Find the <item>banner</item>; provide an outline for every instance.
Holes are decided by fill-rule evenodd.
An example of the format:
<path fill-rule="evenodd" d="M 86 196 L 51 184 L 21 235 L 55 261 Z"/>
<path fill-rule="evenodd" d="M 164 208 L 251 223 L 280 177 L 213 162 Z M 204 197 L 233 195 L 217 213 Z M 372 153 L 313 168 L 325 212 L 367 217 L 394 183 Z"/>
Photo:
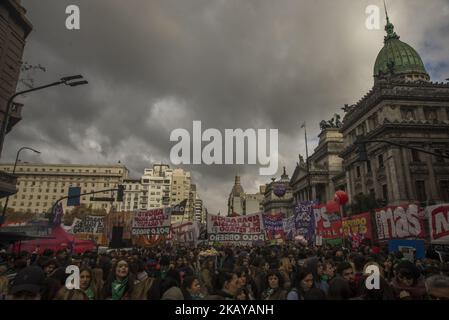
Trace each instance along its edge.
<path fill-rule="evenodd" d="M 293 216 L 283 219 L 283 227 L 285 236 L 285 240 L 293 240 L 293 239 L 295 235 L 295 216 Z"/>
<path fill-rule="evenodd" d="M 171 224 L 170 233 L 167 239 L 168 240 L 174 243 L 180 243 L 192 245 L 196 247 L 199 238 L 200 232 L 200 224 L 198 221 L 190 222 L 182 223 L 180 222 L 175 224 Z"/>
<path fill-rule="evenodd" d="M 71 232 L 71 233 L 75 234 L 82 233 L 90 233 L 88 234 L 103 233 L 104 231 L 104 217 L 100 216 L 86 216 L 85 218 L 81 220 L 77 219 L 72 227 Z"/>
<path fill-rule="evenodd" d="M 363 214 L 356 215 L 349 217 L 343 218 L 342 226 L 343 230 L 344 237 L 347 238 L 358 236 L 362 239 L 372 239 L 372 230 L 370 213 L 361 213 Z"/>
<path fill-rule="evenodd" d="M 265 240 L 263 232 L 262 215 L 259 213 L 256 214 L 236 217 L 227 217 L 212 215 L 207 215 L 207 230 L 209 242 L 231 242 L 234 244 L 238 242 L 245 242 L 249 244 L 256 241 Z"/>
<path fill-rule="evenodd" d="M 430 239 L 432 244 L 449 244 L 449 204 L 443 204 L 439 205 L 431 206 L 426 208 L 426 215 L 429 220 L 429 225 Z"/>
<path fill-rule="evenodd" d="M 296 235 L 302 236 L 307 240 L 309 244 L 313 242 L 314 237 L 315 233 L 315 221 L 314 206 L 316 206 L 316 201 L 309 201 L 307 202 L 302 202 L 295 206 L 295 212 L 294 210 L 295 219 L 295 223 Z"/>
<path fill-rule="evenodd" d="M 325 205 L 318 205 L 313 208 L 316 224 L 316 234 L 324 239 L 322 240 L 331 239 L 335 239 L 342 238 L 343 234 L 342 229 L 342 223 L 341 218 L 339 213 L 327 213 Z"/>
<path fill-rule="evenodd" d="M 380 209 L 376 209 L 375 217 L 377 229 L 377 235 L 379 240 L 401 239 L 410 237 L 425 238 L 425 232 L 423 219 L 424 215 L 423 211 L 415 204 L 405 204 L 407 205 L 395 206 L 391 206 Z"/>
<path fill-rule="evenodd" d="M 269 240 L 280 239 L 285 239 L 284 228 L 283 224 L 284 214 L 282 213 L 279 213 L 275 214 L 264 214 L 263 217 L 263 222 L 267 239 Z"/>
<path fill-rule="evenodd" d="M 172 213 L 172 215 L 184 215 L 185 213 L 186 206 L 187 202 L 187 199 L 185 199 L 178 204 L 173 206 Z"/>
<path fill-rule="evenodd" d="M 170 230 L 171 208 L 159 208 L 146 211 L 136 211 L 133 218 L 132 223 L 132 235 L 168 235 Z"/>

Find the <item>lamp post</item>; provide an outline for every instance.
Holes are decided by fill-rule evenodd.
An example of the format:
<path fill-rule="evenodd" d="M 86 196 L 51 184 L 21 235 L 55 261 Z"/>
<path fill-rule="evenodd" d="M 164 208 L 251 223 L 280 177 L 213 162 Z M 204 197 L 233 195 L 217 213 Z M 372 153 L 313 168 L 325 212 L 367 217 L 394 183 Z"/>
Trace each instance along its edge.
<path fill-rule="evenodd" d="M 35 153 L 40 154 L 41 152 L 32 148 L 28 147 L 21 147 L 17 152 L 15 162 L 13 168 L 12 174 L 14 175 L 16 170 L 17 164 L 19 160 L 19 156 L 22 150 L 29 150 L 34 152 Z M 9 200 L 9 195 L 6 199 L 5 204 L 3 208 L 2 217 L 2 221 L 4 221 L 4 217 L 5 217 L 8 204 Z"/>
<path fill-rule="evenodd" d="M 60 80 L 49 84 L 30 89 L 18 92 L 9 98 L 7 103 L 6 110 L 4 114 L 4 120 L 3 118 L 0 134 L 0 157 L 2 152 L 8 124 L 9 122 L 11 108 L 13 104 L 14 99 L 18 96 L 24 94 L 40 90 L 55 86 L 61 85 L 63 84 L 72 87 L 76 87 L 76 86 L 88 84 L 88 81 L 84 80 L 82 75 L 77 75 L 71 76 L 61 78 Z"/>
<path fill-rule="evenodd" d="M 312 200 L 312 196 L 311 194 L 312 190 L 311 190 L 310 171 L 309 159 L 308 152 L 308 143 L 306 127 L 306 122 L 302 122 L 304 123 L 301 126 L 301 128 L 304 128 L 305 139 L 306 155 L 306 159 L 307 177 L 307 200 L 310 201 Z"/>

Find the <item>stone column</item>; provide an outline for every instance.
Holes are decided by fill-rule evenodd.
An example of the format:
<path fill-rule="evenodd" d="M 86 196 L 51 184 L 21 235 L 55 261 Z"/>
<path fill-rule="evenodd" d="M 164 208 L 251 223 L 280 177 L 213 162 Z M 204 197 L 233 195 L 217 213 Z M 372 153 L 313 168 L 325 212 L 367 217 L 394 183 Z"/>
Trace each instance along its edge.
<path fill-rule="evenodd" d="M 412 158 L 410 152 L 410 150 L 402 148 L 402 152 L 403 166 L 404 175 L 406 183 L 405 185 L 406 193 L 408 200 L 416 200 L 417 197 L 413 190 L 414 181 L 412 179 L 410 171 L 410 163 L 412 162 Z"/>
<path fill-rule="evenodd" d="M 435 174 L 433 166 L 433 159 L 434 155 L 426 154 L 426 157 L 425 162 L 426 162 L 429 174 L 428 179 L 426 185 L 430 188 L 427 190 L 427 195 L 429 200 L 440 201 L 440 198 L 438 190 L 438 182 L 435 176 Z M 429 148 L 425 148 L 431 151 Z"/>

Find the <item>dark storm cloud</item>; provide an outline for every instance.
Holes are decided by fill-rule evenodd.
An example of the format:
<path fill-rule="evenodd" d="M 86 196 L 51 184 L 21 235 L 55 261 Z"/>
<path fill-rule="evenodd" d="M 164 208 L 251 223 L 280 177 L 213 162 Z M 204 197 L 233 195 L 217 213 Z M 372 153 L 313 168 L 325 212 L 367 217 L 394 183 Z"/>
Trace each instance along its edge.
<path fill-rule="evenodd" d="M 64 75 L 82 73 L 90 82 L 89 86 L 74 88 L 57 88 L 26 96 L 22 121 L 7 138 L 4 160 L 13 160 L 17 146 L 30 145 L 43 151 L 39 161 L 52 162 L 115 163 L 119 160 L 130 168 L 135 177 L 154 162 L 169 161 L 169 133 L 176 128 L 191 129 L 193 120 L 201 120 L 204 128 L 279 128 L 279 173 L 285 165 L 289 174 L 293 171 L 299 152 L 304 153 L 303 133 L 298 125 L 307 120 L 311 148 L 317 145 L 318 121 L 332 117 L 346 103 L 354 103 L 370 89 L 375 58 L 382 46 L 384 30 L 370 31 L 365 28 L 365 8 L 371 4 L 381 5 L 379 0 L 302 1 L 298 0 L 134 0 L 130 1 L 108 0 L 71 1 L 61 0 L 22 0 L 35 29 L 28 39 L 24 61 L 47 66 L 47 72 L 35 74 L 36 82 L 44 83 Z M 402 40 L 414 46 L 422 56 L 434 79 L 439 80 L 449 77 L 448 58 L 449 4 L 445 1 L 390 0 L 390 15 Z M 184 166 L 190 170 L 210 211 L 225 211 L 226 200 L 236 173 L 240 174 L 245 190 L 256 192 L 258 185 L 269 181 L 270 177 L 258 177 L 258 166 Z M 65 8 L 71 3 L 81 8 L 81 31 L 65 30 Z"/>

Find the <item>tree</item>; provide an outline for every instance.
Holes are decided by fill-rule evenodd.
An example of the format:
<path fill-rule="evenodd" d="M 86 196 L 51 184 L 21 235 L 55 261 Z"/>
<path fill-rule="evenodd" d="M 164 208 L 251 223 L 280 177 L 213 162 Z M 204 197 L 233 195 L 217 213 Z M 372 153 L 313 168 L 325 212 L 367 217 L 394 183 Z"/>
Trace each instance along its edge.
<path fill-rule="evenodd" d="M 8 222 L 23 222 L 28 221 L 34 219 L 36 215 L 28 209 L 26 212 L 15 211 L 15 210 L 11 208 L 7 208 L 5 216 L 5 221 Z M 3 211 L 3 206 L 2 209 Z"/>
<path fill-rule="evenodd" d="M 372 194 L 366 195 L 361 193 L 361 194 L 356 195 L 353 202 L 350 206 L 351 215 L 354 215 L 366 212 L 369 212 L 377 208 L 379 208 L 385 205 L 384 201 L 380 199 L 375 199 L 375 196 Z"/>

